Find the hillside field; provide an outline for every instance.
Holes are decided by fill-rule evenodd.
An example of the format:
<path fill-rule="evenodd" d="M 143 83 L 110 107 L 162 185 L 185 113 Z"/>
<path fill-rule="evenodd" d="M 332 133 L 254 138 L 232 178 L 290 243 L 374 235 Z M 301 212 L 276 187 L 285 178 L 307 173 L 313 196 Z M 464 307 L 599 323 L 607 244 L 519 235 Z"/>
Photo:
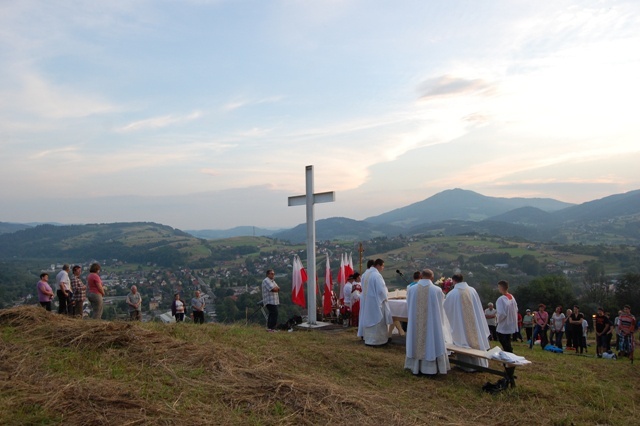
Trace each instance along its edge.
<path fill-rule="evenodd" d="M 115 322 L 69 319 L 32 306 L 0 310 L 0 410 L 3 424 L 69 424 L 159 425 L 170 424 L 278 425 L 352 424 L 357 425 L 596 425 L 623 425 L 636 423 L 640 412 L 639 369 L 626 359 L 606 360 L 585 356 L 550 353 L 516 344 L 513 350 L 534 362 L 517 370 L 517 388 L 493 396 L 480 391 L 483 384 L 497 379 L 485 373 L 465 373 L 455 369 L 438 378 L 416 377 L 404 370 L 404 345 L 392 344 L 382 348 L 366 348 L 351 329 L 267 333 L 259 326 L 208 324 L 203 325 Z"/>

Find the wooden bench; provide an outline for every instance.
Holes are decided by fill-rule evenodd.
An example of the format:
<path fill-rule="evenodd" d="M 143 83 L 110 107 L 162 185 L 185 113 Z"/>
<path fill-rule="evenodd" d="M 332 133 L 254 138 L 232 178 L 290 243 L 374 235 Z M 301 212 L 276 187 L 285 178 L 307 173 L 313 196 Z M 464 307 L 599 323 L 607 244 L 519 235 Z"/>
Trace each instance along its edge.
<path fill-rule="evenodd" d="M 464 367 L 497 375 L 503 377 L 511 388 L 515 387 L 515 367 L 527 365 L 529 361 L 525 363 L 517 362 L 519 363 L 507 362 L 493 358 L 492 355 L 497 352 L 500 352 L 501 349 L 497 346 L 488 351 L 481 350 L 456 346 L 452 344 L 447 344 L 446 349 L 451 352 L 449 359 L 450 363 Z M 484 359 L 502 364 L 504 370 L 499 370 L 468 363 L 457 359 L 456 354 L 464 355 L 477 358 Z"/>

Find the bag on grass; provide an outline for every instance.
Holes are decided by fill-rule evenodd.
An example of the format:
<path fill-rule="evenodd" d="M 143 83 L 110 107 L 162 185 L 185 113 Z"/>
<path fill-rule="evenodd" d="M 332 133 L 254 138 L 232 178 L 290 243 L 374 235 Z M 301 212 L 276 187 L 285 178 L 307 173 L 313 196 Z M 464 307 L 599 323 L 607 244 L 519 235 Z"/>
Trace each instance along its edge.
<path fill-rule="evenodd" d="M 491 394 L 495 394 L 505 390 L 508 388 L 508 381 L 504 378 L 503 378 L 499 380 L 494 384 L 490 383 L 492 382 L 487 382 L 482 388 L 483 391 Z"/>

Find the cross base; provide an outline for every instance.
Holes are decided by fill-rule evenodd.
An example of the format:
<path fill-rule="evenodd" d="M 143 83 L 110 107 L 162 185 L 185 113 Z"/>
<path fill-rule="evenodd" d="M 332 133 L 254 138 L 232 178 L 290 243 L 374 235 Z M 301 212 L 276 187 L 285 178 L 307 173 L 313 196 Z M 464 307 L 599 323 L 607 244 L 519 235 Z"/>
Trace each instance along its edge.
<path fill-rule="evenodd" d="M 312 329 L 320 328 L 331 325 L 331 323 L 324 322 L 320 321 L 318 321 L 314 324 L 310 324 L 307 322 L 302 323 L 297 325 L 297 327 Z"/>

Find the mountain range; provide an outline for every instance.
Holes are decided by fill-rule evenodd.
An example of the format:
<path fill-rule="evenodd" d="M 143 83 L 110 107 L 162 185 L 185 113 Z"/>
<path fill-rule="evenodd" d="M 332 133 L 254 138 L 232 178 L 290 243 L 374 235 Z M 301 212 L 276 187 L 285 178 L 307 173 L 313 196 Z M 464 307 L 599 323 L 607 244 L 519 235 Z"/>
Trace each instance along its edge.
<path fill-rule="evenodd" d="M 269 236 L 281 230 L 279 229 L 270 229 L 251 226 L 240 226 L 224 230 L 186 230 L 184 231 L 198 238 L 209 239 L 222 239 L 243 236 Z"/>
<path fill-rule="evenodd" d="M 534 241 L 544 241 L 594 243 L 623 243 L 635 245 L 640 244 L 640 189 L 576 205 L 545 198 L 508 198 L 488 197 L 469 190 L 453 189 L 444 191 L 417 203 L 360 221 L 341 218 L 330 218 L 316 222 L 316 235 L 319 240 L 346 239 L 367 239 L 385 236 L 422 234 L 447 235 L 472 234 L 486 234 L 507 237 L 516 237 Z M 304 223 L 290 230 L 275 233 L 271 236 L 301 243 L 306 237 Z"/>
<path fill-rule="evenodd" d="M 429 223 L 450 220 L 478 221 L 490 218 L 523 207 L 531 207 L 548 212 L 558 211 L 574 205 L 547 198 L 505 198 L 485 196 L 472 191 L 457 188 L 438 193 L 422 201 L 376 216 L 367 218 L 365 222 L 376 224 L 386 224 L 409 228 Z"/>
<path fill-rule="evenodd" d="M 475 192 L 461 189 L 453 189 L 441 192 L 419 202 L 362 220 L 337 217 L 316 221 L 316 236 L 318 240 L 368 240 L 373 238 L 420 234 L 437 235 L 484 234 L 520 238 L 532 241 L 553 241 L 561 243 L 621 243 L 635 245 L 640 244 L 640 190 L 610 196 L 576 205 L 546 198 L 505 198 L 484 196 Z M 233 228 L 228 230 L 192 230 L 185 233 L 177 230 L 176 238 L 183 239 L 189 234 L 202 239 L 215 239 L 239 236 L 266 236 L 298 243 L 306 241 L 306 224 L 301 224 L 293 228 L 284 230 L 271 230 L 249 226 Z M 30 225 L 0 223 L 0 234 L 12 234 L 22 228 L 21 235 L 30 235 Z M 0 255 L 12 252 L 11 248 L 6 246 L 14 237 L 0 235 Z M 93 227 L 97 225 L 73 225 L 73 233 L 79 233 L 85 227 Z M 165 235 L 174 233 L 173 229 L 159 224 Z M 33 235 L 43 235 L 43 226 L 36 226 Z M 51 225 L 44 225 L 45 230 L 56 228 Z M 99 231 L 91 228 L 92 236 Z"/>

